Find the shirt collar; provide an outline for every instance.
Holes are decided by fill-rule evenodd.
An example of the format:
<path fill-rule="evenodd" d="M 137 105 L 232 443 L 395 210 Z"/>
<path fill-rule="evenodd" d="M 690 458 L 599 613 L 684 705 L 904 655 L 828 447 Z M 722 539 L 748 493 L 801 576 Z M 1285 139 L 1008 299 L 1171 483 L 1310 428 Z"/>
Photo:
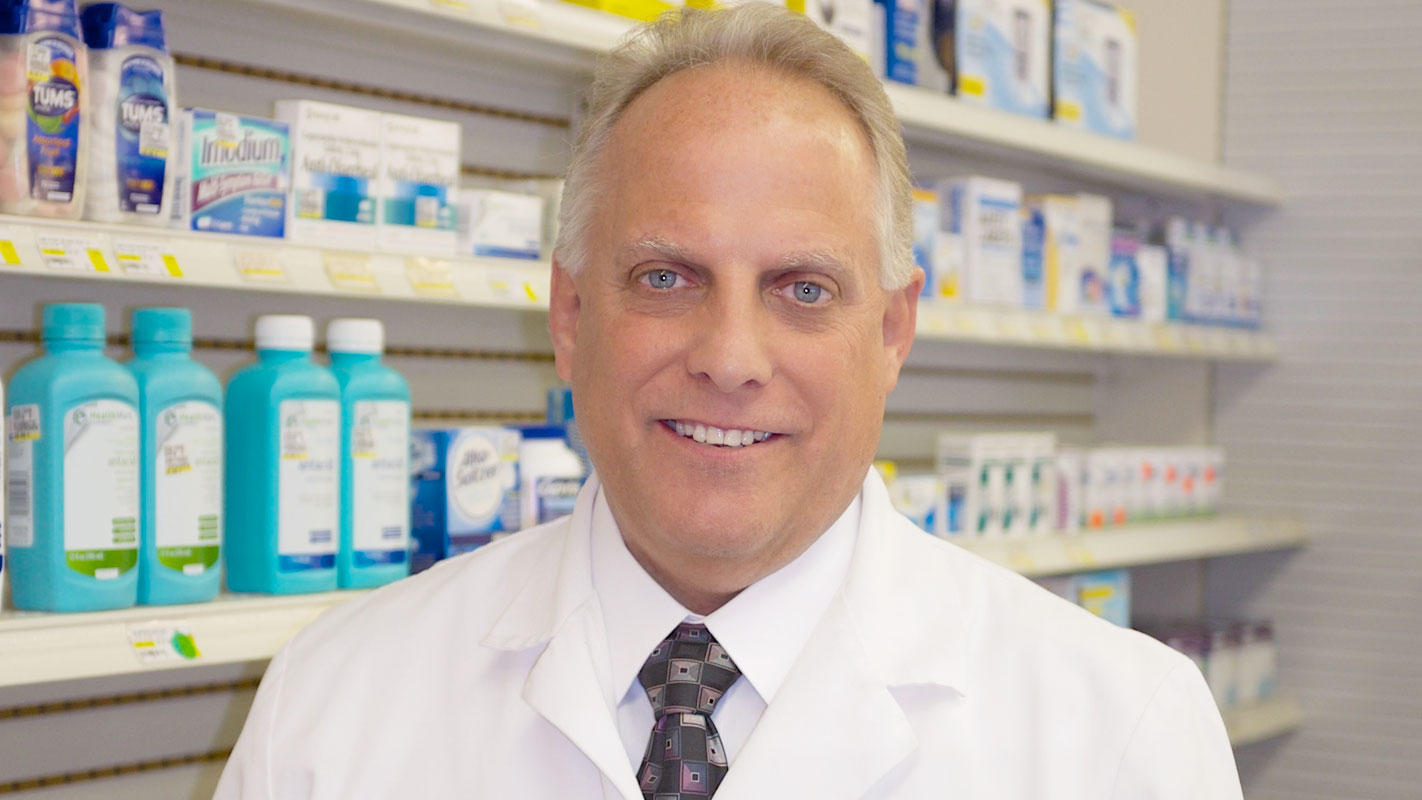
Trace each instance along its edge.
<path fill-rule="evenodd" d="M 648 654 L 682 621 L 704 622 L 766 704 L 771 702 L 814 629 L 846 579 L 859 531 L 861 500 L 857 495 L 840 517 L 797 558 L 779 570 L 749 586 L 721 608 L 704 618 L 690 612 L 666 592 L 639 564 L 627 548 L 602 492 L 598 492 L 593 508 L 591 554 L 593 582 L 600 603 L 608 644 L 608 673 L 605 687 L 611 707 L 636 686 L 637 676 Z"/>

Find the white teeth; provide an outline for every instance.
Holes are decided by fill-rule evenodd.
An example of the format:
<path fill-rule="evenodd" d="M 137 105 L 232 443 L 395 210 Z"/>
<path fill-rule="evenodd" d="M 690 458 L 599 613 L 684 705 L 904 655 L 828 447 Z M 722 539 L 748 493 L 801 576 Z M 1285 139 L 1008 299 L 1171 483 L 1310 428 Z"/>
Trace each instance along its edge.
<path fill-rule="evenodd" d="M 724 442 L 725 445 L 729 447 L 740 447 L 742 444 L 742 432 L 738 430 L 731 430 L 726 432 Z"/>
<path fill-rule="evenodd" d="M 707 442 L 707 432 L 706 427 L 700 424 L 697 424 L 692 432 L 692 437 L 695 441 L 703 443 Z"/>
<path fill-rule="evenodd" d="M 678 435 L 685 436 L 686 432 L 685 425 L 680 422 L 675 422 L 675 430 Z"/>
<path fill-rule="evenodd" d="M 680 436 L 691 438 L 696 442 L 732 448 L 746 447 L 767 440 L 773 436 L 770 432 L 735 429 L 722 429 L 714 426 L 676 421 L 667 421 L 666 424 Z"/>
<path fill-rule="evenodd" d="M 722 429 L 715 427 L 708 427 L 706 440 L 708 444 L 720 445 L 724 443 L 724 433 Z"/>

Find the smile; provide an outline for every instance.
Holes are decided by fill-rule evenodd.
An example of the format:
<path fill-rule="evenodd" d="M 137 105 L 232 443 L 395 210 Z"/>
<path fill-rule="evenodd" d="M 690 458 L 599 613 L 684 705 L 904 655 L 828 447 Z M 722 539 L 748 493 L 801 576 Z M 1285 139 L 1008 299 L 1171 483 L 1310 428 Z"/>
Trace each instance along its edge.
<path fill-rule="evenodd" d="M 767 440 L 775 436 L 773 433 L 753 430 L 727 429 L 695 423 L 672 420 L 661 420 L 662 424 L 680 436 L 709 445 L 730 448 L 747 447 Z"/>

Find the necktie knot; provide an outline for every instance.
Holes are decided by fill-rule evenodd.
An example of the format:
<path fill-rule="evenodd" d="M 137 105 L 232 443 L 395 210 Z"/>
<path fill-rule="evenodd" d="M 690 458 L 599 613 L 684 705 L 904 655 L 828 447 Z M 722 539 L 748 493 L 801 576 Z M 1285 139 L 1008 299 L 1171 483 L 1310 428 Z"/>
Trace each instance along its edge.
<path fill-rule="evenodd" d="M 682 623 L 653 650 L 639 673 L 639 680 L 646 692 L 657 717 L 675 713 L 692 713 L 711 714 L 717 701 L 739 676 L 740 672 L 723 647 L 717 642 L 704 625 L 696 623 Z"/>

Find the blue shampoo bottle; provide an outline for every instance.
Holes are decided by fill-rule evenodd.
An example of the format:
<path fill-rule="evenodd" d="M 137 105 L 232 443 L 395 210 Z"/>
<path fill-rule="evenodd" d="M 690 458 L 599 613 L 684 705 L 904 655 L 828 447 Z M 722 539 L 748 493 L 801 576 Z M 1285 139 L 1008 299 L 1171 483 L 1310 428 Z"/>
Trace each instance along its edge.
<path fill-rule="evenodd" d="M 142 503 L 138 593 L 138 603 L 160 605 L 199 602 L 212 599 L 219 591 L 223 503 L 223 454 L 222 389 L 216 375 L 190 358 L 192 339 L 190 311 L 176 308 L 145 308 L 133 312 L 131 339 L 135 357 L 127 364 L 138 383 L 141 424 Z"/>
<path fill-rule="evenodd" d="M 338 557 L 338 581 L 341 588 L 365 588 L 386 584 L 409 574 L 410 502 L 409 447 L 410 431 L 410 396 L 407 383 L 396 371 L 380 363 L 384 347 L 384 331 L 380 320 L 334 319 L 327 328 L 327 345 L 334 373 L 341 387 L 342 451 L 341 541 Z"/>
<path fill-rule="evenodd" d="M 340 387 L 331 372 L 310 359 L 315 331 L 310 317 L 291 315 L 260 316 L 256 328 L 257 363 L 240 370 L 228 383 L 226 410 L 226 584 L 231 591 L 285 594 L 334 590 L 337 585 L 336 561 L 340 514 Z"/>
<path fill-rule="evenodd" d="M 24 610 L 73 612 L 112 609 L 134 605 L 137 593 L 140 503 L 138 387 L 128 370 L 105 356 L 104 308 L 94 304 L 54 304 L 43 308 L 41 336 L 45 354 L 18 369 L 10 385 L 8 451 L 9 522 L 7 540 L 13 605 Z"/>

